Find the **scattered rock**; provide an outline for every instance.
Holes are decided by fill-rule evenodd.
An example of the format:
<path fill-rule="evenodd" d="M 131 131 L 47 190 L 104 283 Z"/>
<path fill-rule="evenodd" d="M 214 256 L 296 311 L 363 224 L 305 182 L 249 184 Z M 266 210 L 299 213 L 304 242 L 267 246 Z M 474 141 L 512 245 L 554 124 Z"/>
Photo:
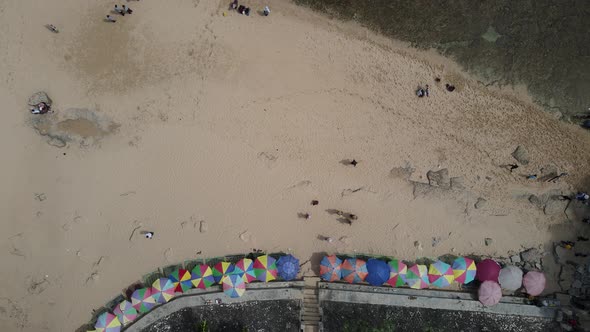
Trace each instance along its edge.
<path fill-rule="evenodd" d="M 479 209 L 483 208 L 487 204 L 487 200 L 481 197 L 477 199 L 477 201 L 474 205 L 475 209 Z"/>
<path fill-rule="evenodd" d="M 529 200 L 530 203 L 538 206 L 542 206 L 543 203 L 539 197 L 535 195 L 531 195 L 528 200 Z"/>
<path fill-rule="evenodd" d="M 206 233 L 208 230 L 208 225 L 206 221 L 202 220 L 201 219 L 199 229 L 200 233 Z"/>
<path fill-rule="evenodd" d="M 573 331 L 573 327 L 570 325 L 565 323 L 561 323 L 561 328 L 565 331 Z"/>
<path fill-rule="evenodd" d="M 414 243 L 414 247 L 418 249 L 419 250 L 423 250 L 423 249 L 422 245 L 420 241 L 415 241 Z"/>
<path fill-rule="evenodd" d="M 46 92 L 41 91 L 35 93 L 29 98 L 28 103 L 30 106 L 34 106 L 39 104 L 43 102 L 47 104 L 47 105 L 51 107 L 52 101 L 48 96 Z"/>
<path fill-rule="evenodd" d="M 429 183 L 429 185 L 434 186 L 438 186 L 444 188 L 450 188 L 450 180 L 448 172 L 448 169 L 445 168 L 438 171 L 432 171 L 432 170 L 427 172 L 427 176 Z"/>
<path fill-rule="evenodd" d="M 573 280 L 575 269 L 575 268 L 570 265 L 563 265 L 561 268 L 559 275 L 559 279 L 558 283 L 562 291 L 568 291 L 571 287 Z"/>
<path fill-rule="evenodd" d="M 485 240 L 484 241 L 486 246 L 489 246 L 493 244 L 493 239 L 491 238 L 485 238 Z"/>
<path fill-rule="evenodd" d="M 520 255 L 514 255 L 510 257 L 510 261 L 513 263 L 520 263 L 522 261 Z"/>
<path fill-rule="evenodd" d="M 46 142 L 50 145 L 60 148 L 62 148 L 66 146 L 66 142 L 61 138 L 57 137 L 52 137 Z"/>
<path fill-rule="evenodd" d="M 524 262 L 529 263 L 534 266 L 534 264 L 539 263 L 541 262 L 541 258 L 542 258 L 544 254 L 539 249 L 533 248 L 531 248 L 521 253 L 521 257 Z"/>
<path fill-rule="evenodd" d="M 464 189 L 464 181 L 463 177 L 452 177 L 450 180 L 450 184 L 452 189 Z"/>
<path fill-rule="evenodd" d="M 528 165 L 529 163 L 528 153 L 524 147 L 519 145 L 512 154 L 513 158 L 515 159 L 520 163 L 524 165 Z"/>
<path fill-rule="evenodd" d="M 556 246 L 555 249 L 555 255 L 558 263 L 562 264 L 566 264 L 566 263 L 568 256 L 571 256 L 571 251 L 560 246 Z"/>
<path fill-rule="evenodd" d="M 393 178 L 401 179 L 405 179 L 405 180 L 409 179 L 415 170 L 415 168 L 413 168 L 407 163 L 405 167 L 397 167 L 393 168 L 390 172 L 390 176 Z"/>
<path fill-rule="evenodd" d="M 543 210 L 544 214 L 549 215 L 554 215 L 562 213 L 564 212 L 566 202 L 552 199 L 550 201 L 549 199 Z"/>

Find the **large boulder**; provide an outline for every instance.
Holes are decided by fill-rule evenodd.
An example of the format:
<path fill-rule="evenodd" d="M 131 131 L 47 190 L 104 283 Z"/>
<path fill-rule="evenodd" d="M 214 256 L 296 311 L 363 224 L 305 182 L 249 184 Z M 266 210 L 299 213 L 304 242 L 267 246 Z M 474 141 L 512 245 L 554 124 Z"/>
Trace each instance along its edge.
<path fill-rule="evenodd" d="M 512 155 L 517 161 L 523 165 L 528 165 L 529 163 L 528 155 L 526 149 L 522 146 L 518 146 L 512 154 Z"/>
<path fill-rule="evenodd" d="M 444 188 L 450 188 L 450 183 L 451 185 L 450 178 L 448 173 L 448 169 L 445 168 L 438 171 L 432 171 L 432 170 L 427 172 L 427 176 L 429 183 L 429 185 L 434 186 L 438 186 Z"/>
<path fill-rule="evenodd" d="M 39 104 L 43 102 L 49 106 L 51 106 L 52 102 L 52 101 L 46 93 L 42 91 L 34 93 L 30 98 L 29 97 L 28 103 L 30 106 L 34 106 Z"/>

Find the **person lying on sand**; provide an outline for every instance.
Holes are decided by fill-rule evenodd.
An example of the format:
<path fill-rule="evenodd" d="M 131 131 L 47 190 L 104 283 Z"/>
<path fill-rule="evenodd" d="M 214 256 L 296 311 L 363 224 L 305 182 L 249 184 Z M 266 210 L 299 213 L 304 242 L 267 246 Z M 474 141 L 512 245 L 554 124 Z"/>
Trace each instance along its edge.
<path fill-rule="evenodd" d="M 34 114 L 45 114 L 49 112 L 50 111 L 50 107 L 44 102 L 41 102 L 32 109 L 31 108 L 31 113 Z"/>
<path fill-rule="evenodd" d="M 124 8 L 118 7 L 118 5 L 115 5 L 114 7 L 114 11 L 120 14 L 120 15 L 124 16 L 126 11 L 125 10 Z"/>
<path fill-rule="evenodd" d="M 124 12 L 128 14 L 132 14 L 133 10 L 132 9 L 127 7 L 124 4 L 122 7 Z"/>
<path fill-rule="evenodd" d="M 116 19 L 109 15 L 106 15 L 106 21 L 108 22 L 115 23 L 116 21 Z"/>
<path fill-rule="evenodd" d="M 58 33 L 59 31 L 53 24 L 49 24 L 45 27 L 51 31 L 55 33 Z"/>

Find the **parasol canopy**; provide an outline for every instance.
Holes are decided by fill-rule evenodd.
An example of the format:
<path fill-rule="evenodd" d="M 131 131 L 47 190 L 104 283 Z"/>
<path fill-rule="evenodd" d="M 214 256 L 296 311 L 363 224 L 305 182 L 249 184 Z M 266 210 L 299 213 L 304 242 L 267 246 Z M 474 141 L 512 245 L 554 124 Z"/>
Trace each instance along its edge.
<path fill-rule="evenodd" d="M 175 292 L 182 293 L 192 288 L 191 273 L 184 269 L 175 269 L 167 278 L 173 283 Z"/>
<path fill-rule="evenodd" d="M 242 276 L 235 274 L 227 275 L 223 277 L 222 281 L 222 285 L 224 293 L 229 296 L 233 298 L 241 297 L 244 293 L 246 289 L 244 278 Z"/>
<path fill-rule="evenodd" d="M 498 280 L 501 288 L 512 291 L 518 290 L 522 285 L 523 273 L 521 269 L 515 266 L 507 266 L 501 269 L 499 275 Z"/>
<path fill-rule="evenodd" d="M 212 272 L 211 268 L 207 265 L 197 264 L 191 272 L 191 281 L 194 287 L 202 289 L 205 289 L 212 286 L 215 282 Z"/>
<path fill-rule="evenodd" d="M 250 259 L 246 258 L 241 258 L 235 265 L 234 273 L 237 274 L 242 275 L 246 283 L 249 283 L 256 280 L 256 276 L 254 272 L 253 263 L 254 262 Z"/>
<path fill-rule="evenodd" d="M 103 312 L 98 318 L 95 327 L 97 332 L 119 332 L 121 329 L 121 323 L 115 315 L 108 312 Z"/>
<path fill-rule="evenodd" d="M 130 302 L 126 300 L 120 303 L 115 307 L 113 311 L 114 313 L 122 324 L 125 325 L 133 321 L 137 318 L 138 314 L 137 310 L 133 307 L 131 302 Z"/>
<path fill-rule="evenodd" d="M 454 277 L 455 282 L 462 284 L 467 284 L 471 282 L 475 279 L 476 275 L 476 271 L 477 271 L 475 262 L 471 259 L 466 257 L 458 257 L 453 262 L 452 266 Z"/>
<path fill-rule="evenodd" d="M 406 283 L 407 265 L 400 260 L 394 259 L 389 262 L 388 264 L 390 268 L 390 274 L 387 283 L 393 287 L 398 287 L 402 286 Z"/>
<path fill-rule="evenodd" d="M 324 256 L 320 263 L 320 275 L 323 280 L 330 281 L 336 281 L 342 279 L 342 273 L 341 268 L 342 260 L 335 255 L 328 256 Z"/>
<path fill-rule="evenodd" d="M 438 260 L 431 264 L 428 271 L 428 277 L 430 284 L 436 287 L 443 288 L 448 287 L 454 280 L 454 272 L 450 265 L 444 262 Z"/>
<path fill-rule="evenodd" d="M 477 264 L 477 268 L 476 277 L 479 281 L 491 281 L 498 282 L 499 273 L 501 268 L 498 263 L 493 260 L 489 259 L 485 259 Z"/>
<path fill-rule="evenodd" d="M 292 280 L 296 278 L 299 271 L 299 260 L 295 257 L 289 254 L 290 255 L 282 256 L 278 259 L 277 264 L 278 276 L 285 280 Z"/>
<path fill-rule="evenodd" d="M 370 284 L 374 286 L 380 286 L 387 282 L 390 278 L 390 266 L 385 262 L 381 260 L 372 258 L 367 261 L 366 266 L 368 274 L 365 280 Z"/>
<path fill-rule="evenodd" d="M 406 282 L 411 288 L 416 289 L 420 289 L 429 287 L 429 282 L 427 270 L 427 266 L 423 265 L 416 264 L 408 268 L 406 276 Z"/>
<path fill-rule="evenodd" d="M 175 287 L 171 280 L 167 278 L 159 278 L 153 282 L 152 287 L 152 296 L 157 303 L 166 303 L 175 296 Z"/>
<path fill-rule="evenodd" d="M 223 277 L 229 275 L 233 274 L 235 269 L 235 265 L 234 265 L 229 262 L 219 262 L 212 267 L 212 272 L 215 282 L 217 283 L 221 283 Z"/>
<path fill-rule="evenodd" d="M 276 279 L 278 273 L 276 263 L 276 259 L 268 255 L 264 255 L 256 258 L 253 265 L 255 274 L 258 280 L 265 282 L 268 282 Z"/>
<path fill-rule="evenodd" d="M 488 280 L 483 282 L 480 286 L 478 293 L 478 298 L 481 303 L 485 306 L 491 306 L 497 304 L 500 300 L 502 296 L 501 288 L 497 282 Z"/>
<path fill-rule="evenodd" d="M 136 290 L 132 293 L 131 298 L 132 305 L 138 312 L 143 313 L 147 312 L 156 305 L 155 299 L 151 296 L 152 294 L 151 288 L 142 288 Z"/>
<path fill-rule="evenodd" d="M 534 296 L 537 296 L 541 294 L 545 288 L 546 283 L 546 279 L 543 273 L 535 271 L 530 271 L 524 275 L 523 282 L 527 294 Z"/>
<path fill-rule="evenodd" d="M 342 279 L 350 283 L 359 283 L 364 281 L 368 274 L 366 263 L 365 261 L 360 259 L 354 258 L 348 258 L 344 260 L 341 266 L 342 272 Z"/>

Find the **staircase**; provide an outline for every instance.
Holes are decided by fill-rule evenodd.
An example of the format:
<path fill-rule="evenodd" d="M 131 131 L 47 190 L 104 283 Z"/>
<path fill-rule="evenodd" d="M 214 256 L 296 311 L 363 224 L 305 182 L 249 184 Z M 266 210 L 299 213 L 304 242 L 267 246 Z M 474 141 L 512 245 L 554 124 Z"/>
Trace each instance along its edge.
<path fill-rule="evenodd" d="M 306 332 L 320 332 L 320 323 L 321 319 L 319 307 L 318 294 L 318 289 L 317 285 L 320 280 L 320 277 L 304 277 L 304 297 L 301 316 L 301 331 Z"/>

